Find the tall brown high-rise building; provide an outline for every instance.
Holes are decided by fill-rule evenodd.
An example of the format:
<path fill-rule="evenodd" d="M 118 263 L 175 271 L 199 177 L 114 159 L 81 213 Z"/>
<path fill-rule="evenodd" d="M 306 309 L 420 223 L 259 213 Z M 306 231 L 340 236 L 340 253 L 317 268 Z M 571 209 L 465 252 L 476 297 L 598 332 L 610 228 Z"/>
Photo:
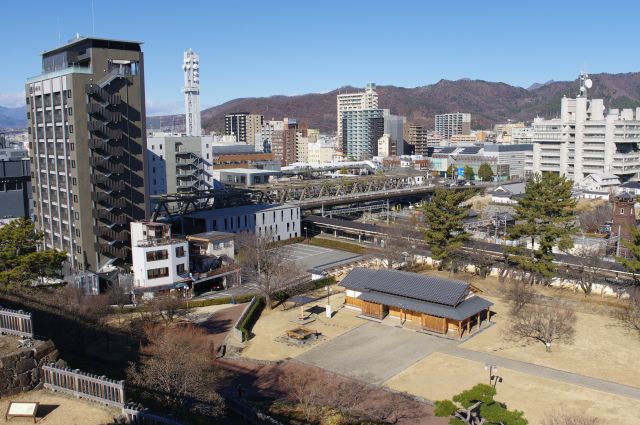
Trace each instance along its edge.
<path fill-rule="evenodd" d="M 45 247 L 66 250 L 70 264 L 74 269 L 97 271 L 106 265 L 126 262 L 130 256 L 129 221 L 144 219 L 147 214 L 144 157 L 146 146 L 144 76 L 143 54 L 139 42 L 77 37 L 67 44 L 42 54 L 42 74 L 28 79 L 26 84 L 28 125 L 34 202 L 36 209 L 36 225 L 44 234 Z"/>

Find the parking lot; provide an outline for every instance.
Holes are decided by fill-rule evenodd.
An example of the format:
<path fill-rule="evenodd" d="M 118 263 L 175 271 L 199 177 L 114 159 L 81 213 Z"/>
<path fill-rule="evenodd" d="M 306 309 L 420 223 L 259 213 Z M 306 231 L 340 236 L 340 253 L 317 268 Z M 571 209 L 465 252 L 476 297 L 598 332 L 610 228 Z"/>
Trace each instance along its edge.
<path fill-rule="evenodd" d="M 347 260 L 354 260 L 362 256 L 349 252 L 309 245 L 302 243 L 288 245 L 280 249 L 285 249 L 285 258 L 296 262 L 301 269 L 308 270 L 313 268 L 317 268 Z"/>
<path fill-rule="evenodd" d="M 296 358 L 297 360 L 323 368 L 337 373 L 373 384 L 381 384 L 435 351 L 458 344 L 457 342 L 434 336 L 372 322 L 368 322 L 318 347 L 304 353 Z"/>

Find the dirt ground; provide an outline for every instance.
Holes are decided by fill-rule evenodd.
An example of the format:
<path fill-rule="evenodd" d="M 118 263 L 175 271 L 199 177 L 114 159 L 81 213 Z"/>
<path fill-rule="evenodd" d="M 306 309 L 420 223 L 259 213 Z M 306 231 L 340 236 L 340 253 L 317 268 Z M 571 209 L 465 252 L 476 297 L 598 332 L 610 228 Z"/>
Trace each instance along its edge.
<path fill-rule="evenodd" d="M 236 397 L 238 383 L 243 387 L 243 398 L 247 399 L 276 400 L 286 398 L 290 387 L 289 380 L 291 376 L 301 376 L 323 374 L 328 378 L 329 385 L 336 385 L 342 382 L 354 382 L 343 376 L 324 371 L 318 368 L 295 361 L 287 361 L 269 364 L 262 364 L 245 360 L 224 360 L 218 361 L 221 366 L 231 372 L 227 381 L 221 391 L 232 397 Z M 433 416 L 433 406 L 400 394 L 393 393 L 376 386 L 366 387 L 372 390 L 362 400 L 359 405 L 360 409 L 366 411 L 385 411 L 392 417 L 397 415 L 397 425 L 444 425 L 448 423 L 448 419 Z"/>
<path fill-rule="evenodd" d="M 623 424 L 630 425 L 639 425 L 640 421 L 632 407 L 637 405 L 637 400 L 630 399 L 555 381 L 501 368 L 497 373 L 503 377 L 503 382 L 497 384 L 497 400 L 506 403 L 508 408 L 524 411 L 525 415 L 531 425 L 539 424 L 548 412 L 556 410 L 581 412 L 585 414 L 606 419 L 602 424 L 611 425 Z M 398 391 L 403 391 L 432 400 L 449 399 L 454 395 L 479 383 L 488 383 L 488 373 L 484 368 L 484 364 L 439 353 L 433 353 L 389 380 L 384 385 Z"/>
<path fill-rule="evenodd" d="M 640 367 L 629 367 L 629 359 L 637 358 L 637 354 L 640 350 L 640 337 L 620 327 L 615 320 L 606 316 L 581 313 L 576 313 L 577 317 L 575 340 L 573 344 L 557 344 L 552 347 L 552 352 L 546 352 L 543 344 L 537 342 L 532 344 L 509 342 L 504 337 L 508 322 L 507 313 L 508 307 L 504 301 L 491 297 L 485 297 L 495 303 L 492 310 L 498 312 L 493 318 L 495 325 L 460 345 L 463 348 L 486 352 L 491 354 L 611 381 L 640 388 Z"/>
<path fill-rule="evenodd" d="M 285 335 L 287 331 L 298 326 L 294 321 L 300 316 L 300 308 L 296 307 L 285 310 L 280 306 L 270 311 L 265 309 L 260 318 L 254 326 L 252 331 L 254 336 L 247 344 L 242 352 L 242 356 L 251 359 L 276 361 L 295 357 L 356 327 L 363 325 L 365 321 L 356 317 L 360 313 L 344 307 L 344 292 L 331 294 L 331 305 L 334 312 L 332 319 L 326 318 L 324 310 L 326 303 L 326 296 L 315 302 L 304 305 L 305 310 L 314 307 L 318 308 L 318 314 L 314 315 L 316 320 L 304 326 L 321 333 L 321 339 L 312 343 L 299 346 L 293 346 L 277 340 Z M 326 293 L 322 291 L 316 294 Z"/>
<path fill-rule="evenodd" d="M 4 414 L 7 410 L 10 401 L 22 401 L 39 402 L 40 404 L 37 416 L 37 424 L 60 425 L 96 425 L 107 424 L 115 417 L 120 416 L 120 410 L 115 408 L 110 408 L 88 401 L 71 397 L 46 390 L 40 390 L 20 394 L 0 400 L 0 424 L 6 424 L 31 423 L 31 419 L 21 418 L 10 418 L 7 422 L 4 417 Z"/>

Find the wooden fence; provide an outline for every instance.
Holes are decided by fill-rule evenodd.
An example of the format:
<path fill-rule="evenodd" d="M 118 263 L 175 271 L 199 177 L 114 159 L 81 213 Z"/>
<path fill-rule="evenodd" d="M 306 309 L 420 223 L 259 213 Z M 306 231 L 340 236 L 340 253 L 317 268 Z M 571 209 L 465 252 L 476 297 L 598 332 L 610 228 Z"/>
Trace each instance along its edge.
<path fill-rule="evenodd" d="M 33 338 L 33 326 L 32 324 L 31 313 L 25 312 L 21 310 L 13 310 L 2 308 L 0 308 L 0 332 L 17 336 Z"/>
<path fill-rule="evenodd" d="M 53 363 L 42 367 L 44 378 L 44 387 L 52 390 L 72 395 L 79 398 L 83 398 L 100 403 L 117 407 L 124 408 L 125 404 L 124 381 L 115 381 L 102 376 L 91 375 L 80 371 L 56 367 Z"/>

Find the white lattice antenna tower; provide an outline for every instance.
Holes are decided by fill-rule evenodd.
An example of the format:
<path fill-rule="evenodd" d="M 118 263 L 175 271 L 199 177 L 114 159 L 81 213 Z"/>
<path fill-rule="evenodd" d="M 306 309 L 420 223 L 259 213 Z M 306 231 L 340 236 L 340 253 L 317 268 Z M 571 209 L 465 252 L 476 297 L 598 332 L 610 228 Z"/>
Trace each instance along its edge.
<path fill-rule="evenodd" d="M 184 86 L 183 90 L 185 98 L 185 130 L 187 136 L 201 136 L 201 126 L 199 90 L 199 56 L 190 49 L 184 53 L 183 69 L 184 73 Z"/>

